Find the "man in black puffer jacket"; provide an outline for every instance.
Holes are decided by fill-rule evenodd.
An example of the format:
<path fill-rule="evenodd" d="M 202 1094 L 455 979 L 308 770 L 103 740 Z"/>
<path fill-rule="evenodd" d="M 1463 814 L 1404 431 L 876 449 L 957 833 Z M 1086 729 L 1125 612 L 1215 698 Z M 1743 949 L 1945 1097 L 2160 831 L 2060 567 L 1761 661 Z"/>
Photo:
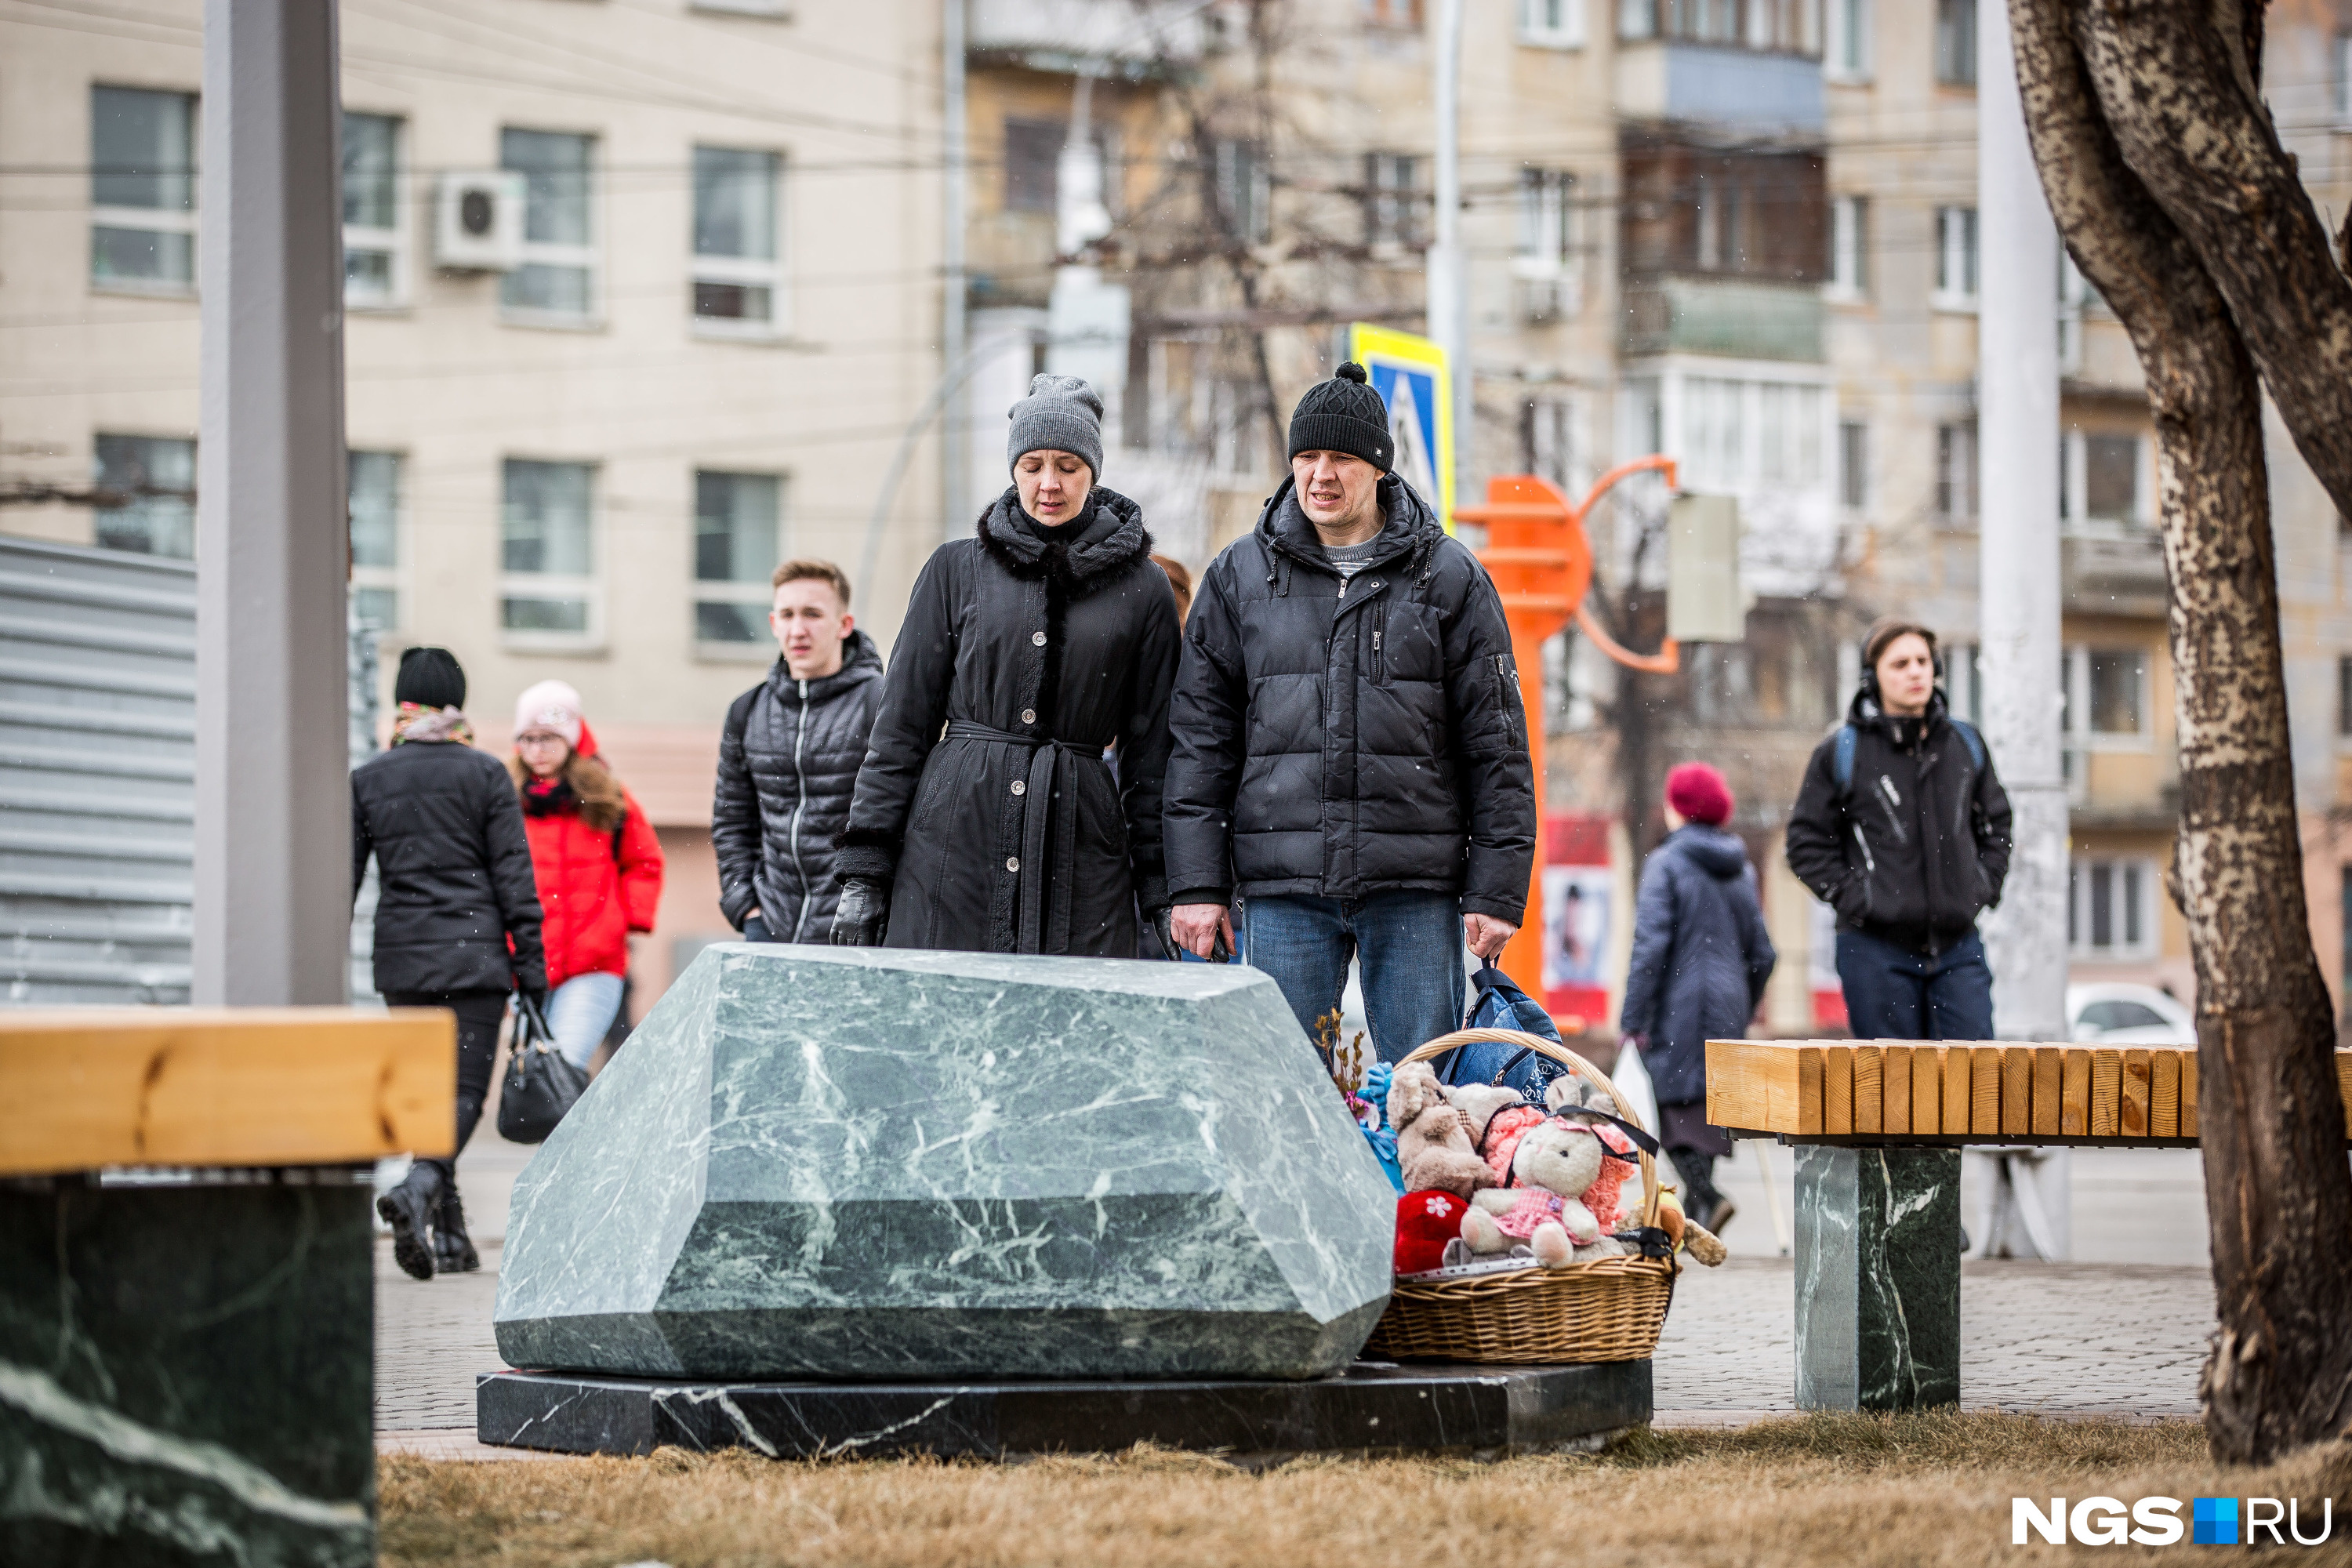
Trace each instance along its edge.
<path fill-rule="evenodd" d="M 1864 647 L 1864 678 L 1844 727 L 1816 747 L 1785 831 L 1790 870 L 1837 913 L 1836 959 L 1852 1028 L 1857 1037 L 1971 1040 L 1993 1038 L 1991 978 L 1975 921 L 1981 910 L 1999 902 L 2011 848 L 2011 810 L 1980 736 L 1947 711 L 1933 631 L 1916 623 L 1885 618 L 1871 628 Z"/>
<path fill-rule="evenodd" d="M 791 561 L 776 569 L 771 623 L 782 650 L 767 679 L 733 702 L 723 728 L 713 812 L 713 843 L 719 872 L 722 913 L 751 941 L 828 942 L 840 890 L 834 875 L 834 839 L 844 826 L 884 689 L 884 664 L 870 637 L 856 628 L 849 610 L 850 584 L 837 566 L 820 561 Z"/>
<path fill-rule="evenodd" d="M 1536 816 L 1527 732 L 1508 629 L 1497 592 L 1474 554 L 1444 532 L 1428 503 L 1393 475 L 1387 411 L 1360 366 L 1349 363 L 1304 395 L 1289 427 L 1293 476 L 1267 503 L 1254 531 L 1230 545 L 1208 569 L 1188 623 L 1173 706 L 1165 810 L 1166 863 L 1175 944 L 1206 957 L 1238 892 L 1246 960 L 1275 976 L 1304 1029 L 1339 1007 L 1350 955 L 1360 957 L 1368 1019 L 1379 1055 L 1391 1062 L 1462 1020 L 1465 942 L 1482 958 L 1496 955 L 1522 921 L 1533 863 Z"/>

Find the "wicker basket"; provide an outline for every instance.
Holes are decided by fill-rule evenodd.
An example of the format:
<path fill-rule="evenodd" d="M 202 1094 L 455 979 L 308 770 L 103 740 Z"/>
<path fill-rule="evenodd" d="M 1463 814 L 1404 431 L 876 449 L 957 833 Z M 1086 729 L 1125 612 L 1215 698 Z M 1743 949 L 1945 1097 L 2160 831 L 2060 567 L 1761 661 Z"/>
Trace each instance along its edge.
<path fill-rule="evenodd" d="M 1669 1258 L 1611 1258 L 1554 1269 L 1537 1267 L 1447 1280 L 1399 1280 L 1363 1353 L 1390 1359 L 1511 1363 L 1599 1363 L 1648 1359 L 1654 1352 L 1667 1314 L 1677 1264 Z M 1464 1044 L 1489 1041 L 1528 1047 L 1608 1091 L 1627 1121 L 1639 1122 L 1607 1077 L 1574 1053 L 1538 1037 L 1516 1031 L 1479 1028 L 1459 1031 L 1434 1039 L 1407 1056 L 1406 1061 L 1423 1061 Z M 1653 1157 L 1637 1149 L 1643 1179 L 1643 1224 L 1655 1225 L 1660 1195 Z"/>

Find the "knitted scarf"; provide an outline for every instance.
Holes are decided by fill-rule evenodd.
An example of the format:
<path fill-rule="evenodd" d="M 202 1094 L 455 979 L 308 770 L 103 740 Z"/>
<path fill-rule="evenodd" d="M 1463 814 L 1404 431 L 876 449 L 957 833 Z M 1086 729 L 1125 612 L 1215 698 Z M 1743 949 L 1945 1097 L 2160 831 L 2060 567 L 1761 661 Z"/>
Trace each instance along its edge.
<path fill-rule="evenodd" d="M 396 745 L 410 742 L 452 742 L 471 746 L 475 737 L 465 713 L 455 706 L 435 709 L 403 701 L 394 719 L 392 744 Z"/>

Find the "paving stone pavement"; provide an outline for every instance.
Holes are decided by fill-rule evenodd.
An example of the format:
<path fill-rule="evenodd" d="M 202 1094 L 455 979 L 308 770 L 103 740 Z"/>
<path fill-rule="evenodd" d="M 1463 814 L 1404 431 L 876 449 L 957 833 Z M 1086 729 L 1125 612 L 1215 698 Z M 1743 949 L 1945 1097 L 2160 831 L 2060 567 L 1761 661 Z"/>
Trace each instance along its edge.
<path fill-rule="evenodd" d="M 1963 1264 L 1963 1405 L 2074 1415 L 2105 1415 L 2145 1418 L 2196 1415 L 2196 1380 L 2211 1323 L 2211 1285 L 2204 1268 L 2170 1264 L 2046 1264 L 1983 1260 Z M 1655 1406 L 1662 1425 L 1727 1425 L 1793 1411 L 1793 1273 L 1787 1259 L 1735 1258 L 1719 1269 L 1687 1268 L 1680 1282 L 1655 1362 Z M 400 1274 L 380 1241 L 377 1264 L 377 1428 L 382 1447 L 451 1458 L 492 1456 L 464 1441 L 473 1427 L 473 1375 L 501 1366 L 489 1324 L 500 1248 L 484 1244 L 482 1271 L 420 1283 Z"/>

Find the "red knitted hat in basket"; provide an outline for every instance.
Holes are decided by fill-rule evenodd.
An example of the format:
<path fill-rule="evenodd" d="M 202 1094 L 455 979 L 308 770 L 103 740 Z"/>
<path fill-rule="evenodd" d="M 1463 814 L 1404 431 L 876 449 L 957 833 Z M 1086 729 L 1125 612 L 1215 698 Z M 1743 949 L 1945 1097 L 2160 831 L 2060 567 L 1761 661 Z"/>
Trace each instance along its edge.
<path fill-rule="evenodd" d="M 1424 1190 L 1407 1193 L 1398 1199 L 1393 1271 L 1401 1275 L 1440 1268 L 1446 1243 L 1460 1237 L 1462 1218 L 1467 1205 L 1453 1193 L 1441 1190 Z"/>

